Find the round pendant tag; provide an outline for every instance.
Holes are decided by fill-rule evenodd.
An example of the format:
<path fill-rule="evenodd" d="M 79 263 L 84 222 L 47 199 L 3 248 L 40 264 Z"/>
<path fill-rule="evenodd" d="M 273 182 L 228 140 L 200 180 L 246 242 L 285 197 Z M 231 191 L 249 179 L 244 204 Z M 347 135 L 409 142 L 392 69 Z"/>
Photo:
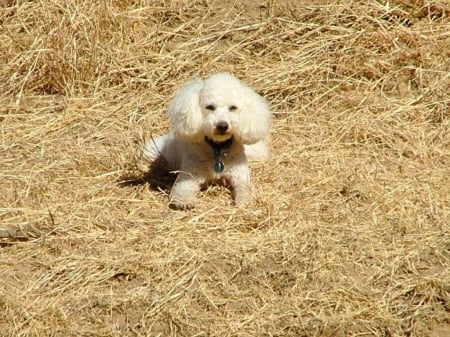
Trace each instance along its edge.
<path fill-rule="evenodd" d="M 222 161 L 220 160 L 219 160 L 215 162 L 214 168 L 216 173 L 220 173 L 223 172 L 224 169 L 224 165 Z"/>

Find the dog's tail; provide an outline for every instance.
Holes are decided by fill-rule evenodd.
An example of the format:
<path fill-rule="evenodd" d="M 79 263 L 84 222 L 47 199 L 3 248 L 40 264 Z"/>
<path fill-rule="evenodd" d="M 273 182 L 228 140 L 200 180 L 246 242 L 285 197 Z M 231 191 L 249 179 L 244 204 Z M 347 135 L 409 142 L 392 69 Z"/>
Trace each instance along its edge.
<path fill-rule="evenodd" d="M 160 147 L 159 140 L 160 137 L 154 138 L 153 136 L 148 140 L 141 146 L 137 149 L 136 153 L 136 157 L 140 159 L 142 159 L 150 163 L 161 157 Z"/>

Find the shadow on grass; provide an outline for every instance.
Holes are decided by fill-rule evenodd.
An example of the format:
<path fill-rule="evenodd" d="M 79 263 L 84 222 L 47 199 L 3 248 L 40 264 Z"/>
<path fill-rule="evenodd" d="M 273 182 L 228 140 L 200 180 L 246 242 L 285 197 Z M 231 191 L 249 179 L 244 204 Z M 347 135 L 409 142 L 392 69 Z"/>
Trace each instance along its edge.
<path fill-rule="evenodd" d="M 121 187 L 139 186 L 140 185 L 149 184 L 149 187 L 153 190 L 163 190 L 169 192 L 173 185 L 175 181 L 177 175 L 175 173 L 171 173 L 167 163 L 164 158 L 159 158 L 150 164 L 148 171 L 136 173 L 127 173 L 121 176 L 118 181 L 118 185 Z"/>

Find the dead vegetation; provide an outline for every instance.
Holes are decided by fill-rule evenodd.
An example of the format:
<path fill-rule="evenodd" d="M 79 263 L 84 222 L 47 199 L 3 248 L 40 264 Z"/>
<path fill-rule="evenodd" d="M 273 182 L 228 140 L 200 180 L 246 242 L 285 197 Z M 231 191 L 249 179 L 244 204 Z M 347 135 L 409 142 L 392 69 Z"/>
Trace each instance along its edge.
<path fill-rule="evenodd" d="M 0 336 L 448 336 L 450 332 L 450 6 L 446 0 L 391 1 L 389 5 L 375 1 L 222 1 L 216 0 L 102 1 L 37 1 L 13 0 L 0 2 Z M 216 186 L 204 192 L 195 211 L 177 212 L 167 209 L 167 190 L 151 189 L 142 179 L 126 185 L 125 178 L 144 176 L 133 155 L 141 139 L 168 131 L 165 110 L 173 91 L 188 78 L 218 71 L 231 71 L 270 100 L 274 111 L 271 161 L 251 165 L 256 199 L 246 210 L 233 207 L 228 191 Z"/>

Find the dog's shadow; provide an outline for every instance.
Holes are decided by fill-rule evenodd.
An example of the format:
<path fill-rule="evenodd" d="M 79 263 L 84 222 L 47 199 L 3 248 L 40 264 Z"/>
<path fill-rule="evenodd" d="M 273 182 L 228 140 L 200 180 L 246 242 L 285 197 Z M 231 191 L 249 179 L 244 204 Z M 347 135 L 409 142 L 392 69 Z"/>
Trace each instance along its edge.
<path fill-rule="evenodd" d="M 161 157 L 152 162 L 149 166 L 148 170 L 144 171 L 134 172 L 128 173 L 123 174 L 118 180 L 118 185 L 121 187 L 130 187 L 143 185 L 148 184 L 151 189 L 157 191 L 163 191 L 168 193 L 172 187 L 176 179 L 177 174 L 171 172 L 165 159 Z"/>

